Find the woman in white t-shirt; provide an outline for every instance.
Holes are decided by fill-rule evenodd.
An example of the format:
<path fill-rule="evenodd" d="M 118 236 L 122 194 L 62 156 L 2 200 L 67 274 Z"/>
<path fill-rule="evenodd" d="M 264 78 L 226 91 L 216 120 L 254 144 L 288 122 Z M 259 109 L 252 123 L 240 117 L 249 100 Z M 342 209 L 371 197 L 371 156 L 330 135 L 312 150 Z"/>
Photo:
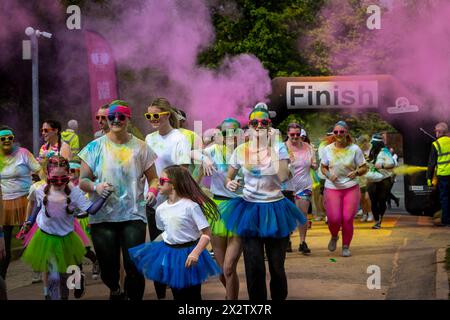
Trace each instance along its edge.
<path fill-rule="evenodd" d="M 211 161 L 214 165 L 215 170 L 211 176 L 211 185 L 210 190 L 213 195 L 213 201 L 219 206 L 220 204 L 242 195 L 242 190 L 240 189 L 235 192 L 230 191 L 223 185 L 227 175 L 229 159 L 240 141 L 238 139 L 241 132 L 240 124 L 236 119 L 228 118 L 221 123 L 221 133 L 217 134 L 215 138 L 216 143 L 204 149 L 204 153 Z M 239 280 L 237 272 L 237 265 L 242 252 L 242 243 L 240 237 L 236 234 L 226 229 L 223 218 L 216 221 L 210 220 L 212 239 L 211 243 L 214 251 L 214 255 L 216 260 L 223 270 L 221 281 L 225 287 L 227 300 L 237 300 L 239 293 Z"/>
<path fill-rule="evenodd" d="M 295 123 L 288 124 L 288 139 L 286 142 L 286 146 L 288 150 L 290 159 L 290 164 L 289 166 L 293 177 L 286 183 L 286 190 L 292 191 L 294 193 L 295 203 L 300 210 L 305 215 L 305 219 L 307 219 L 307 214 L 311 201 L 313 184 L 310 172 L 311 169 L 315 170 L 318 167 L 315 159 L 315 153 L 311 145 L 302 141 L 301 136 L 302 129 L 299 124 Z M 304 254 L 310 254 L 311 252 L 306 243 L 306 236 L 308 227 L 306 224 L 299 227 L 300 243 L 298 251 Z"/>
<path fill-rule="evenodd" d="M 296 229 L 298 225 L 307 223 L 305 217 L 293 203 L 284 197 L 281 190 L 281 184 L 289 179 L 289 155 L 280 135 L 272 128 L 267 107 L 257 107 L 249 114 L 249 141 L 238 146 L 230 159 L 229 168 L 225 185 L 231 191 L 236 191 L 241 184 L 234 179 L 241 167 L 244 177 L 243 197 L 233 198 L 220 206 L 223 219 L 228 230 L 236 233 L 242 238 L 247 282 L 247 287 L 250 300 L 267 300 L 266 278 L 264 262 L 264 248 L 270 266 L 269 271 L 271 276 L 270 287 L 272 300 L 284 300 L 287 296 L 287 281 L 284 264 L 290 232 Z"/>
<path fill-rule="evenodd" d="M 149 106 L 145 117 L 149 122 L 151 126 L 155 131 L 147 135 L 145 140 L 148 146 L 156 153 L 157 157 L 155 161 L 156 172 L 159 177 L 166 167 L 173 165 L 182 165 L 188 167 L 191 162 L 191 148 L 189 143 L 185 136 L 177 129 L 179 126 L 176 112 L 173 110 L 168 100 L 164 98 L 156 98 Z M 146 211 L 150 240 L 154 240 L 161 232 L 156 226 L 155 211 L 158 206 L 166 200 L 166 196 L 158 195 L 156 203 L 152 206 L 146 206 Z M 166 291 L 166 286 L 155 282 L 154 285 L 158 299 L 165 299 Z"/>
<path fill-rule="evenodd" d="M 14 226 L 20 226 L 26 221 L 27 202 L 27 196 L 32 183 L 32 179 L 31 175 L 40 172 L 41 166 L 27 149 L 13 145 L 15 136 L 12 129 L 6 126 L 0 126 L 0 155 L 3 159 L 3 168 L 0 168 L 0 177 L 2 190 L 3 194 L 1 199 L 4 211 L 0 218 L 0 223 L 3 227 L 6 254 L 5 259 L 0 260 L 0 276 L 5 279 L 11 255 L 11 243 L 12 233 Z"/>
<path fill-rule="evenodd" d="M 340 229 L 342 228 L 342 256 L 347 257 L 352 256 L 349 248 L 353 235 L 353 219 L 357 212 L 360 199 L 360 192 L 357 177 L 366 173 L 367 169 L 366 162 L 363 153 L 359 147 L 353 143 L 349 131 L 348 125 L 343 121 L 339 121 L 334 127 L 333 131 L 334 135 L 329 137 L 329 143 L 324 149 L 321 161 L 321 169 L 326 178 L 324 194 L 324 204 L 326 209 L 329 229 L 332 236 L 328 246 L 329 251 L 335 251 Z"/>
<path fill-rule="evenodd" d="M 161 235 L 162 241 L 154 241 L 129 249 L 130 255 L 138 270 L 147 278 L 159 283 L 164 283 L 170 287 L 175 300 L 201 300 L 201 285 L 208 277 L 217 275 L 221 273 L 220 268 L 206 249 L 211 237 L 210 227 L 207 218 L 218 219 L 218 209 L 214 202 L 205 194 L 194 180 L 188 170 L 181 166 L 174 165 L 164 169 L 160 175 L 159 182 L 160 193 L 169 198 L 156 209 L 156 223 L 158 228 L 163 231 Z"/>

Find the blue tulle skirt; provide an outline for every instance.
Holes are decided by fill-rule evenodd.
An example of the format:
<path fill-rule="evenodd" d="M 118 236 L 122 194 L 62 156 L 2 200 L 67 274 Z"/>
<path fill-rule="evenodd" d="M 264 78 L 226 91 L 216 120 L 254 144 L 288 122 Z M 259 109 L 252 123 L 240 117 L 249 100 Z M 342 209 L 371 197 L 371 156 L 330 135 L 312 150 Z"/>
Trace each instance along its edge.
<path fill-rule="evenodd" d="M 223 202 L 220 206 L 220 209 L 226 228 L 242 237 L 262 237 L 283 238 L 287 236 L 300 225 L 304 225 L 307 221 L 305 217 L 297 207 L 290 201 L 286 198 L 273 202 L 264 203 L 262 202 L 249 202 L 240 197 Z"/>
<path fill-rule="evenodd" d="M 172 247 L 161 241 L 155 241 L 146 243 L 136 247 L 129 249 L 130 256 L 139 271 L 147 278 L 151 280 L 163 283 L 172 288 L 180 289 L 201 284 L 209 277 L 221 274 L 221 269 L 212 258 L 207 250 L 204 250 L 199 257 L 197 264 L 188 268 L 185 267 L 185 263 L 188 256 L 196 246 L 194 245 L 188 247 L 176 248 Z"/>

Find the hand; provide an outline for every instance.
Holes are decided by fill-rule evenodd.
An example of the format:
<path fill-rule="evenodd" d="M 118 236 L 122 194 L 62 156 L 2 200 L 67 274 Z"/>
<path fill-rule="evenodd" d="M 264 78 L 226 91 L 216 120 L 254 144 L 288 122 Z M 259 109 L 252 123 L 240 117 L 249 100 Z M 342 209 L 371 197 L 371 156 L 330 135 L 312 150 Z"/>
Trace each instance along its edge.
<path fill-rule="evenodd" d="M 240 183 L 238 181 L 234 180 L 231 180 L 227 182 L 226 187 L 229 190 L 233 192 L 234 192 L 240 187 Z"/>
<path fill-rule="evenodd" d="M 329 180 L 334 183 L 338 178 L 337 176 L 333 174 L 329 174 L 328 177 Z"/>
<path fill-rule="evenodd" d="M 154 202 L 156 202 L 156 197 L 154 193 L 150 191 L 146 194 L 145 200 L 147 204 L 147 205 L 151 205 Z"/>
<path fill-rule="evenodd" d="M 351 179 L 355 179 L 358 173 L 358 171 L 356 170 L 352 171 L 346 176 Z"/>
<path fill-rule="evenodd" d="M 214 168 L 214 164 L 208 157 L 204 157 L 203 160 L 202 166 L 203 166 L 204 175 L 207 176 L 211 176 L 217 171 L 215 167 Z"/>
<path fill-rule="evenodd" d="M 0 237 L 0 261 L 4 259 L 6 256 L 6 250 L 5 246 L 4 237 Z"/>
<path fill-rule="evenodd" d="M 96 185 L 96 191 L 99 196 L 103 198 L 107 198 L 114 190 L 113 186 L 110 184 L 106 182 L 104 182 Z"/>
<path fill-rule="evenodd" d="M 198 260 L 198 256 L 195 256 L 197 255 L 191 253 L 187 258 L 185 263 L 185 267 L 188 268 L 197 264 Z"/>

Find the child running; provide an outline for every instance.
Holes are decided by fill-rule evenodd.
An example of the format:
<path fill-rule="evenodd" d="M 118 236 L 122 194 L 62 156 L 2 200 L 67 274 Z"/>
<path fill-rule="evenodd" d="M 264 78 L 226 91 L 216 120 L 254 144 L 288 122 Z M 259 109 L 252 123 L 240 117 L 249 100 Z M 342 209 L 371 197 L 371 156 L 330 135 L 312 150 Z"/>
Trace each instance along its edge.
<path fill-rule="evenodd" d="M 86 252 L 85 245 L 80 237 L 74 231 L 74 211 L 77 209 L 94 215 L 101 207 L 111 192 L 105 191 L 100 199 L 93 203 L 88 200 L 80 190 L 70 183 L 69 170 L 69 162 L 61 156 L 54 156 L 49 159 L 47 165 L 47 183 L 41 185 L 35 192 L 35 198 L 37 207 L 36 214 L 31 216 L 30 225 L 36 220 L 37 227 L 22 256 L 22 260 L 31 266 L 33 270 L 46 273 L 51 272 L 59 274 L 60 284 L 60 299 L 68 299 L 68 290 L 66 284 L 66 276 L 67 268 L 72 265 L 80 265 Z"/>
<path fill-rule="evenodd" d="M 163 241 L 155 241 L 143 244 L 129 249 L 130 256 L 137 268 L 146 278 L 166 284 L 171 288 L 175 300 L 201 300 L 201 285 L 208 277 L 220 274 L 221 270 L 206 249 L 211 237 L 211 232 L 207 218 L 217 219 L 219 214 L 216 204 L 204 193 L 192 177 L 187 169 L 176 164 L 163 169 L 159 179 L 159 192 L 169 198 L 156 209 L 156 223 L 159 230 L 164 230 L 161 235 Z"/>

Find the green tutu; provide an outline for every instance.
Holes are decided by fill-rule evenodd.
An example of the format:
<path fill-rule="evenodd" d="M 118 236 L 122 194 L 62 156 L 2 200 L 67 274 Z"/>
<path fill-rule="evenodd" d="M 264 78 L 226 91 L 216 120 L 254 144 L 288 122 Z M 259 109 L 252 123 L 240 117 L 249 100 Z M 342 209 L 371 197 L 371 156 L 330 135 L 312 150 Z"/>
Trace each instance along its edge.
<path fill-rule="evenodd" d="M 221 217 L 217 220 L 214 220 L 208 219 L 209 225 L 210 223 L 211 233 L 212 235 L 221 237 L 230 238 L 238 235 L 228 230 L 225 226 L 225 224 Z M 222 203 L 229 200 L 221 200 L 213 199 L 213 200 L 219 208 L 220 203 Z"/>
<path fill-rule="evenodd" d="M 32 270 L 41 272 L 56 271 L 60 273 L 66 273 L 68 266 L 81 264 L 83 260 L 86 250 L 80 238 L 73 232 L 72 232 L 65 236 L 50 235 L 38 229 L 28 245 L 22 256 L 22 260 L 31 266 Z M 53 267 L 49 268 L 51 264 Z"/>

